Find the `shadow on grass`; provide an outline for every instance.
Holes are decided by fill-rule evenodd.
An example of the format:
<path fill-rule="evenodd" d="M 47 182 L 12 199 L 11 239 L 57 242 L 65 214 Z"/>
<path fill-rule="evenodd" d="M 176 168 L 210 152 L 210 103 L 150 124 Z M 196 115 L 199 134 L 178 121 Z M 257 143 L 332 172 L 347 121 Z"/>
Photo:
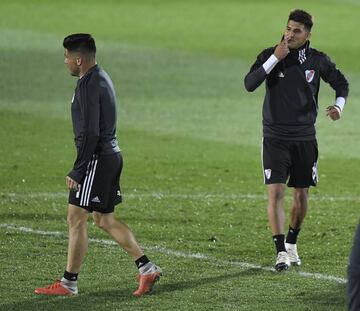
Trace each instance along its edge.
<path fill-rule="evenodd" d="M 86 292 L 86 290 L 82 291 L 78 296 L 72 297 L 59 297 L 37 296 L 34 293 L 34 298 L 12 303 L 4 304 L 0 305 L 0 310 L 12 311 L 19 310 L 26 311 L 39 310 L 49 310 L 53 311 L 62 310 L 105 310 L 107 306 L 109 310 L 113 310 L 110 306 L 116 306 L 116 311 L 122 307 L 128 308 L 130 304 L 138 305 L 138 302 L 142 304 L 147 297 L 139 299 L 132 296 L 132 291 L 128 289 L 120 289 L 116 290 L 99 290 Z M 251 269 L 241 271 L 237 273 L 230 273 L 222 275 L 189 280 L 185 280 L 178 282 L 166 283 L 166 279 L 155 287 L 152 295 L 148 296 L 161 299 L 163 294 L 195 288 L 209 284 L 214 284 L 231 279 L 254 275 L 263 273 L 263 271 L 255 269 Z M 174 300 L 174 308 L 176 303 Z"/>
<path fill-rule="evenodd" d="M 300 292 L 298 296 L 300 301 L 305 305 L 311 305 L 316 306 L 316 310 L 332 311 L 333 310 L 345 310 L 346 303 L 346 284 L 328 284 L 328 287 L 321 287 L 321 290 L 317 291 L 315 290 L 311 292 L 307 290 Z M 307 310 L 312 310 L 311 308 Z"/>

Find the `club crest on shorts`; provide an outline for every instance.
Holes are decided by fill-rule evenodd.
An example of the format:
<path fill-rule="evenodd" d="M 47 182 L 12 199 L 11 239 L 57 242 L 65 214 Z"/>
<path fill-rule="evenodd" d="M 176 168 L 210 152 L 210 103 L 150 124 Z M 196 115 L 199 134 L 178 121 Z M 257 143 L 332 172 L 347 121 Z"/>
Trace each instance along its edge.
<path fill-rule="evenodd" d="M 305 76 L 308 83 L 310 83 L 313 79 L 315 74 L 315 70 L 305 70 Z"/>
<path fill-rule="evenodd" d="M 270 169 L 265 169 L 264 172 L 266 179 L 270 179 L 272 170 Z"/>

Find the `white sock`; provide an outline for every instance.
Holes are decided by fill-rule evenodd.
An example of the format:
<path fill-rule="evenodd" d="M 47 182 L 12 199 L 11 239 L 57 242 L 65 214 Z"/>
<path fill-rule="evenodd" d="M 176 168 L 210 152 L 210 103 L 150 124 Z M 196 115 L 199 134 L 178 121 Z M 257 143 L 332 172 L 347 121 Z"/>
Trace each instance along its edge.
<path fill-rule="evenodd" d="M 155 269 L 154 270 L 155 266 L 152 262 L 151 262 L 149 262 L 143 266 L 139 268 L 139 273 L 142 274 L 147 274 L 152 273 Z"/>
<path fill-rule="evenodd" d="M 62 277 L 60 281 L 61 281 L 62 285 L 64 285 L 64 287 L 69 288 L 67 289 L 73 290 L 77 289 L 77 281 L 72 281 L 65 279 L 67 278 Z"/>

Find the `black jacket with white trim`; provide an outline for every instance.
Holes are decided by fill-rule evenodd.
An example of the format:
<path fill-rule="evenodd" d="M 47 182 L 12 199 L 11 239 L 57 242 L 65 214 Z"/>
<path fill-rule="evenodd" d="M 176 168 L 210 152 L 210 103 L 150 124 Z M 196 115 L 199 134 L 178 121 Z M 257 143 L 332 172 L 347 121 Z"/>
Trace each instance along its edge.
<path fill-rule="evenodd" d="M 77 156 L 73 168 L 68 176 L 80 184 L 86 173 L 89 162 L 95 154 L 105 155 L 120 152 L 116 139 L 116 131 L 117 113 L 115 92 L 112 81 L 106 72 L 97 65 L 95 65 L 82 77 L 78 80 L 73 99 L 71 109 L 73 127 L 75 138 L 75 143 L 77 150 Z"/>
<path fill-rule="evenodd" d="M 267 75 L 263 65 L 269 58 L 274 53 L 275 47 L 269 48 L 262 51 L 246 76 L 244 81 L 246 90 L 252 92 L 266 79 L 266 93 L 263 106 L 263 136 L 289 140 L 314 140 L 316 134 L 315 125 L 318 109 L 318 96 L 320 85 L 320 78 L 331 86 L 334 90 L 336 94 L 336 98 L 341 97 L 346 98 L 348 96 L 349 88 L 347 80 L 344 76 L 326 54 L 309 47 L 309 40 L 303 46 L 298 49 L 290 51 L 286 58 L 276 64 L 276 65 Z"/>

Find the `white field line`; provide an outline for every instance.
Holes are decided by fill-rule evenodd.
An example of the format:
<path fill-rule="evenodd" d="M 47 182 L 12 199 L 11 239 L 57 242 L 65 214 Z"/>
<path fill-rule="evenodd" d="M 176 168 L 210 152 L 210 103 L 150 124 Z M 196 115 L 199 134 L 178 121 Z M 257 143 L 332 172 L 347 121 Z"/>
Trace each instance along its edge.
<path fill-rule="evenodd" d="M 207 193 L 169 193 L 153 192 L 151 193 L 135 193 L 123 194 L 125 198 L 142 198 L 165 199 L 201 199 L 206 200 L 213 199 L 236 200 L 266 200 L 266 195 L 258 194 L 240 194 L 242 193 L 234 194 L 223 194 L 219 193 L 215 194 Z M 29 199 L 47 199 L 68 198 L 68 192 L 31 192 L 29 193 L 0 193 L 0 201 L 4 200 Z M 309 198 L 312 201 L 328 201 L 332 202 L 341 201 L 360 201 L 360 196 L 328 196 L 310 195 Z"/>
<path fill-rule="evenodd" d="M 184 258 L 191 259 L 201 260 L 223 265 L 230 265 L 239 267 L 243 269 L 254 269 L 275 272 L 274 268 L 262 266 L 250 263 L 238 261 L 234 261 L 222 260 L 215 257 L 208 256 L 200 253 L 185 253 L 173 250 L 158 246 L 148 246 L 143 249 L 150 250 L 168 255 Z M 56 231 L 50 231 L 36 230 L 28 227 L 18 226 L 11 224 L 4 224 L 0 224 L 0 228 L 8 229 L 25 233 L 34 234 L 44 236 L 48 236 L 67 237 L 67 233 Z M 341 284 L 345 284 L 347 282 L 346 279 L 333 276 L 329 275 L 325 275 L 320 273 L 300 272 L 296 272 L 298 275 L 309 278 L 315 278 L 321 280 L 329 281 Z M 111 245 L 115 246 L 119 245 L 114 241 L 112 240 L 100 239 L 96 239 L 90 238 L 89 240 L 90 242 L 104 245 Z"/>

